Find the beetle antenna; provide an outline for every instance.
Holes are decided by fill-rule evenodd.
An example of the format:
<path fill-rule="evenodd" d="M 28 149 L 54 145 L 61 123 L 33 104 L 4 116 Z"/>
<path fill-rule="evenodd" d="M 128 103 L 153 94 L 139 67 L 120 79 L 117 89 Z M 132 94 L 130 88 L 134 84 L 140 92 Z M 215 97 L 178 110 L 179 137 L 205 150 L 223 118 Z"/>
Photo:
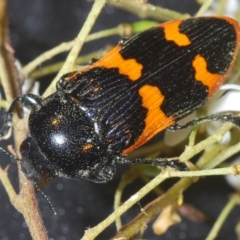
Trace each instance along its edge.
<path fill-rule="evenodd" d="M 1 147 L 0 148 L 0 152 L 1 152 L 8 156 L 16 161 L 21 161 L 13 155 L 11 154 L 7 151 Z"/>
<path fill-rule="evenodd" d="M 48 204 L 50 208 L 54 215 L 58 215 L 57 214 L 49 199 L 40 189 L 35 180 L 33 183 L 37 192 L 41 192 L 40 193 L 45 200 Z M 7 151 L 4 149 L 0 147 L 0 152 L 1 152 L 8 156 L 16 161 L 20 161 L 20 160 L 16 158 L 16 157 L 12 155 Z"/>
<path fill-rule="evenodd" d="M 36 181 L 33 181 L 33 183 L 37 192 L 41 192 L 40 193 L 45 200 L 49 206 L 54 215 L 58 215 L 57 214 L 54 208 L 49 199 L 43 192 L 43 191 L 40 190 L 39 186 L 38 186 Z"/>

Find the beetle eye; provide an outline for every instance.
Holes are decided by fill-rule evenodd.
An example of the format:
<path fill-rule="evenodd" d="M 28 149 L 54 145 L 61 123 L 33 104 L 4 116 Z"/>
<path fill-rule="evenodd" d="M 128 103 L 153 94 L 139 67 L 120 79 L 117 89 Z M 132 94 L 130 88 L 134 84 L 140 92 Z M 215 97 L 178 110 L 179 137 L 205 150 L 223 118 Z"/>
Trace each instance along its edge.
<path fill-rule="evenodd" d="M 53 174 L 52 173 L 49 169 L 45 168 L 43 168 L 42 170 L 41 168 L 41 173 L 43 178 L 45 181 L 49 180 L 53 178 Z"/>

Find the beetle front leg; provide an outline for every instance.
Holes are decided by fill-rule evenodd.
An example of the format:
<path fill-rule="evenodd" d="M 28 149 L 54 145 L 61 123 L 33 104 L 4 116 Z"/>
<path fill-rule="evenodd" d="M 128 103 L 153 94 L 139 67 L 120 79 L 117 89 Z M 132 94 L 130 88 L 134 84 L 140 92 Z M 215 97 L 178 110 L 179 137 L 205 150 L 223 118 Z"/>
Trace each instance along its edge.
<path fill-rule="evenodd" d="M 26 94 L 21 97 L 19 97 L 15 98 L 6 114 L 3 126 L 0 132 L 0 138 L 6 138 L 9 134 L 9 132 L 12 126 L 12 119 L 14 110 L 16 106 L 17 102 L 20 102 L 22 105 L 30 110 L 35 109 L 40 106 L 42 100 L 39 96 L 31 94 Z"/>

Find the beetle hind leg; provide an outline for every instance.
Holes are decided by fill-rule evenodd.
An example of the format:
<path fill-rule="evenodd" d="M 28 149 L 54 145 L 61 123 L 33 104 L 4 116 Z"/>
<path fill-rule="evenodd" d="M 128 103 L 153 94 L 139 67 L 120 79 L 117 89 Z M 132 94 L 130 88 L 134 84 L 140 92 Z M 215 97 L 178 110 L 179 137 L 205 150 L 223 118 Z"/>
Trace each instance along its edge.
<path fill-rule="evenodd" d="M 185 163 L 181 162 L 176 158 L 177 159 L 169 158 L 171 159 L 165 158 L 160 158 L 152 159 L 144 158 L 140 158 L 129 160 L 127 158 L 123 157 L 122 158 L 118 158 L 117 162 L 120 163 L 137 164 L 144 164 L 153 166 L 164 167 L 170 167 L 180 171 L 187 171 L 188 169 L 187 165 Z"/>
<path fill-rule="evenodd" d="M 240 117 L 238 116 L 233 116 L 230 114 L 216 114 L 212 115 L 200 118 L 195 119 L 183 125 L 177 124 L 175 124 L 167 128 L 168 130 L 173 131 L 181 130 L 189 127 L 190 126 L 195 126 L 193 125 L 204 123 L 204 122 L 215 121 L 230 122 L 234 124 L 238 127 L 240 127 Z"/>

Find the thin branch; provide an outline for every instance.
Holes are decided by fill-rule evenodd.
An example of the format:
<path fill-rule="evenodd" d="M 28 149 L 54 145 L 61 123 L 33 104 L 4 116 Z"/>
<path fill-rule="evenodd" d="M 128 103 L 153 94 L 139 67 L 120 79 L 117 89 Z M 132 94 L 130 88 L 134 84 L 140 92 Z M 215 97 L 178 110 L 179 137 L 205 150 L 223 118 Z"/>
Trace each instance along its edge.
<path fill-rule="evenodd" d="M 213 135 L 197 144 L 193 147 L 187 147 L 187 151 L 184 151 L 179 158 L 180 161 L 183 161 L 187 159 L 191 159 L 194 156 L 202 151 L 207 147 L 222 140 L 223 137 L 225 133 L 231 129 L 234 125 L 231 123 L 224 123 L 220 129 Z"/>
<path fill-rule="evenodd" d="M 208 170 L 192 171 L 185 172 L 173 171 L 166 171 L 158 175 L 158 176 L 148 183 L 129 199 L 120 206 L 116 211 L 111 214 L 103 221 L 94 227 L 85 231 L 85 234 L 82 240 L 89 240 L 93 239 L 107 227 L 112 223 L 125 212 L 141 199 L 148 193 L 151 191 L 166 179 L 174 177 L 186 177 L 207 176 L 220 175 L 235 174 L 233 175 L 239 174 L 239 166 L 237 165 L 231 167 Z M 185 182 L 183 178 L 184 183 L 179 183 L 181 186 L 176 185 L 173 187 L 165 194 L 161 198 L 163 202 L 167 201 L 167 204 L 170 204 L 169 199 L 169 191 L 171 196 L 174 196 L 173 192 L 175 193 L 175 197 L 173 197 L 175 200 L 177 195 L 186 189 L 187 187 L 191 185 L 192 180 L 186 180 L 188 184 L 184 186 Z M 121 237 L 125 237 L 127 238 L 141 229 L 142 226 L 138 226 L 144 223 L 141 220 L 141 223 L 136 223 L 136 226 L 131 224 L 130 228 L 135 230 L 128 230 L 123 232 L 122 228 L 115 238 Z M 151 218 L 147 211 L 147 216 L 146 218 L 149 222 Z M 156 216 L 157 212 L 155 211 L 153 214 Z M 129 236 L 129 231 L 132 233 Z M 188 177 L 184 179 L 189 179 Z M 177 194 L 176 193 L 177 190 Z"/>
<path fill-rule="evenodd" d="M 10 200 L 15 208 L 22 213 L 25 219 L 31 235 L 33 239 L 37 239 L 41 240 L 48 239 L 46 231 L 40 215 L 38 210 L 37 203 L 35 196 L 35 192 L 32 183 L 25 178 L 22 173 L 20 175 L 20 193 L 21 194 L 17 195 L 12 186 L 8 178 L 7 173 L 7 169 L 4 170 L 0 169 L 0 178 L 6 190 L 9 195 Z M 0 67 L 0 76 L 3 88 L 8 102 L 11 102 L 14 97 L 21 95 L 20 78 L 14 63 L 14 56 L 10 46 L 9 41 L 7 19 L 7 13 L 6 6 L 7 4 L 5 0 L 0 0 Z M 24 128 L 20 127 L 19 129 L 16 125 L 20 126 L 23 122 L 25 124 L 27 119 L 22 120 L 16 119 L 18 120 L 13 122 L 14 135 L 15 145 L 18 150 L 20 145 L 20 144 L 26 136 L 26 127 Z M 20 159 L 20 155 L 21 154 L 17 153 L 18 158 Z M 21 172 L 20 167 L 18 163 L 19 172 Z M 14 114 L 14 120 L 17 118 Z M 21 131 L 23 128 L 25 131 Z"/>
<path fill-rule="evenodd" d="M 168 171 L 164 174 L 160 174 L 134 195 L 121 206 L 112 214 L 102 222 L 95 227 L 86 231 L 84 236 L 85 238 L 89 237 L 90 240 L 92 236 L 96 236 L 102 231 L 117 218 L 119 217 L 133 205 L 138 201 L 156 186 L 162 182 L 165 179 L 169 177 L 189 177 L 218 175 L 235 174 L 233 175 L 239 174 L 239 166 L 232 166 L 232 167 L 216 169 L 195 171 L 181 172 L 175 171 L 177 172 Z M 208 146 L 213 144 L 221 140 L 225 133 L 234 125 L 230 123 L 225 123 L 215 134 L 207 139 L 196 145 L 192 147 L 187 148 L 187 153 L 183 153 L 181 156 L 181 161 L 186 161 L 190 159 L 190 158 L 194 156 Z M 136 228 L 132 224 L 138 225 L 138 230 L 142 228 L 138 224 L 142 225 L 144 221 L 145 225 L 150 219 L 146 216 L 142 216 L 137 218 L 129 224 L 126 226 L 131 226 L 123 233 L 122 231 L 115 236 L 118 237 L 123 237 L 121 236 L 129 237 L 128 232 L 135 233 Z M 165 201 L 165 198 L 170 199 L 166 192 L 161 201 Z M 184 184 L 184 189 L 191 185 L 191 183 L 187 182 L 186 187 Z M 136 198 L 133 204 L 132 198 Z M 132 226 L 134 230 L 130 230 Z M 155 210 L 155 217 L 157 213 Z M 172 188 L 168 190 L 171 191 Z M 178 192 L 175 191 L 177 195 Z"/>
<path fill-rule="evenodd" d="M 115 192 L 114 201 L 114 211 L 116 211 L 119 207 L 121 204 L 121 199 L 123 191 L 127 185 L 128 185 L 134 181 L 138 176 L 137 172 L 132 169 L 134 168 L 130 168 L 127 172 L 124 173 L 118 186 Z M 116 227 L 118 231 L 121 227 L 122 226 L 120 217 L 115 220 L 116 224 Z"/>
<path fill-rule="evenodd" d="M 161 178 L 157 178 L 157 177 L 147 184 L 135 194 L 130 197 L 132 198 L 129 199 L 120 206 L 116 211 L 111 214 L 103 221 L 94 227 L 87 230 L 86 230 L 82 240 L 90 240 L 95 239 L 96 236 L 100 233 L 107 227 L 112 223 L 116 220 L 115 219 L 119 217 L 142 198 L 150 191 L 158 185 L 165 179 Z"/>
<path fill-rule="evenodd" d="M 193 183 L 193 179 L 189 178 L 184 178 L 180 180 L 173 186 L 164 194 L 146 206 L 144 207 L 143 211 L 134 219 L 126 225 L 115 235 L 113 239 L 128 239 L 139 231 L 144 228 L 145 225 L 161 212 L 162 209 L 176 202 L 179 196 Z"/>
<path fill-rule="evenodd" d="M 76 39 L 72 49 L 71 50 L 63 66 L 48 88 L 44 93 L 42 97 L 46 97 L 55 91 L 55 87 L 56 83 L 59 79 L 64 73 L 71 72 L 76 60 L 79 53 L 92 27 L 106 2 L 106 0 L 95 0 L 95 1 L 89 14 L 85 22 Z"/>
<path fill-rule="evenodd" d="M 240 143 L 238 143 L 234 145 L 229 147 L 222 151 L 221 150 L 221 154 L 218 154 L 215 158 L 211 159 L 208 163 L 205 164 L 205 168 L 209 168 L 207 169 L 213 168 L 217 166 L 223 162 L 227 159 L 235 154 L 240 152 Z M 200 164 L 197 165 L 200 166 Z"/>
<path fill-rule="evenodd" d="M 224 223 L 226 219 L 229 215 L 232 210 L 236 205 L 240 203 L 240 198 L 239 194 L 233 194 L 230 198 L 228 202 L 224 208 L 223 209 L 219 216 L 210 232 L 207 237 L 206 240 L 212 240 L 216 239 L 217 235 Z"/>
<path fill-rule="evenodd" d="M 155 6 L 151 4 L 142 2 L 135 0 L 130 0 L 132 1 L 126 0 L 117 0 L 119 1 L 112 0 L 108 0 L 107 3 L 112 6 L 120 8 L 137 15 L 142 18 L 152 18 L 157 20 L 166 21 L 177 19 L 182 19 L 186 18 L 190 16 L 189 14 L 182 14 L 178 12 L 168 9 Z"/>
<path fill-rule="evenodd" d="M 75 40 L 63 43 L 43 53 L 36 58 L 24 67 L 22 69 L 22 73 L 25 77 L 29 76 L 31 72 L 45 61 L 46 61 L 63 52 L 68 51 L 72 48 L 75 42 Z M 119 28 L 118 27 L 116 28 L 110 29 L 102 31 L 97 32 L 89 35 L 86 40 L 85 42 L 87 42 L 95 40 L 96 38 L 114 35 L 120 32 L 117 32 Z M 37 76 L 32 76 L 35 77 L 39 77 Z M 64 63 L 63 61 L 62 66 Z"/>
<path fill-rule="evenodd" d="M 20 194 L 17 194 L 12 186 L 12 185 L 8 177 L 8 167 L 3 170 L 0 166 L 0 179 L 3 185 L 6 190 L 9 197 L 10 201 L 15 208 L 21 213 L 22 213 L 27 225 L 29 228 L 30 233 L 33 239 L 38 240 L 47 240 L 48 238 L 45 228 L 40 215 L 38 211 L 35 210 L 38 209 L 36 200 L 35 196 L 35 192 L 32 183 L 24 177 L 22 173 L 20 173 L 21 184 L 21 187 Z"/>
<path fill-rule="evenodd" d="M 30 78 L 36 78 L 43 77 L 43 76 L 58 72 L 61 68 L 63 66 L 64 62 L 62 62 L 64 61 L 60 62 L 43 67 L 40 68 L 35 70 L 31 73 L 30 74 Z M 77 65 L 81 65 L 91 60 L 91 59 L 98 58 L 106 54 L 108 52 L 103 49 L 103 51 L 96 51 L 82 56 L 77 58 L 76 63 Z M 45 59 L 41 59 L 44 61 L 45 61 Z M 80 67 L 77 67 L 76 65 L 76 69 Z M 75 72 L 75 69 L 74 70 Z"/>
<path fill-rule="evenodd" d="M 213 2 L 213 0 L 208 0 L 204 1 L 204 2 L 199 10 L 195 16 L 197 17 L 201 16 L 208 10 L 210 6 Z"/>
<path fill-rule="evenodd" d="M 21 94 L 20 80 L 19 77 L 15 64 L 14 52 L 10 44 L 9 39 L 8 19 L 7 18 L 7 1 L 5 0 L 0 0 L 0 75 L 1 83 L 2 85 L 8 102 L 12 102 L 13 99 Z M 20 117 L 21 115 L 22 117 L 22 112 L 20 108 L 18 106 L 17 111 Z"/>
<path fill-rule="evenodd" d="M 158 22 L 143 20 L 145 21 L 138 21 L 134 23 L 130 24 L 126 23 L 120 24 L 116 27 L 109 29 L 108 29 L 93 33 L 87 36 L 85 43 L 91 41 L 106 37 L 113 36 L 113 35 L 128 36 L 135 33 L 138 33 L 148 28 L 155 26 Z M 32 61 L 22 68 L 22 72 L 23 76 L 28 77 L 29 75 L 32 77 L 38 77 L 38 75 L 31 74 L 33 70 L 43 63 L 43 62 L 48 60 L 52 58 L 56 55 L 66 51 L 69 51 L 75 43 L 75 39 L 74 41 L 71 41 L 63 43 L 43 53 L 36 58 Z M 60 66 L 56 69 L 59 70 Z M 80 64 L 78 63 L 76 62 L 76 64 Z M 61 67 L 62 67 L 63 63 L 62 63 Z"/>

